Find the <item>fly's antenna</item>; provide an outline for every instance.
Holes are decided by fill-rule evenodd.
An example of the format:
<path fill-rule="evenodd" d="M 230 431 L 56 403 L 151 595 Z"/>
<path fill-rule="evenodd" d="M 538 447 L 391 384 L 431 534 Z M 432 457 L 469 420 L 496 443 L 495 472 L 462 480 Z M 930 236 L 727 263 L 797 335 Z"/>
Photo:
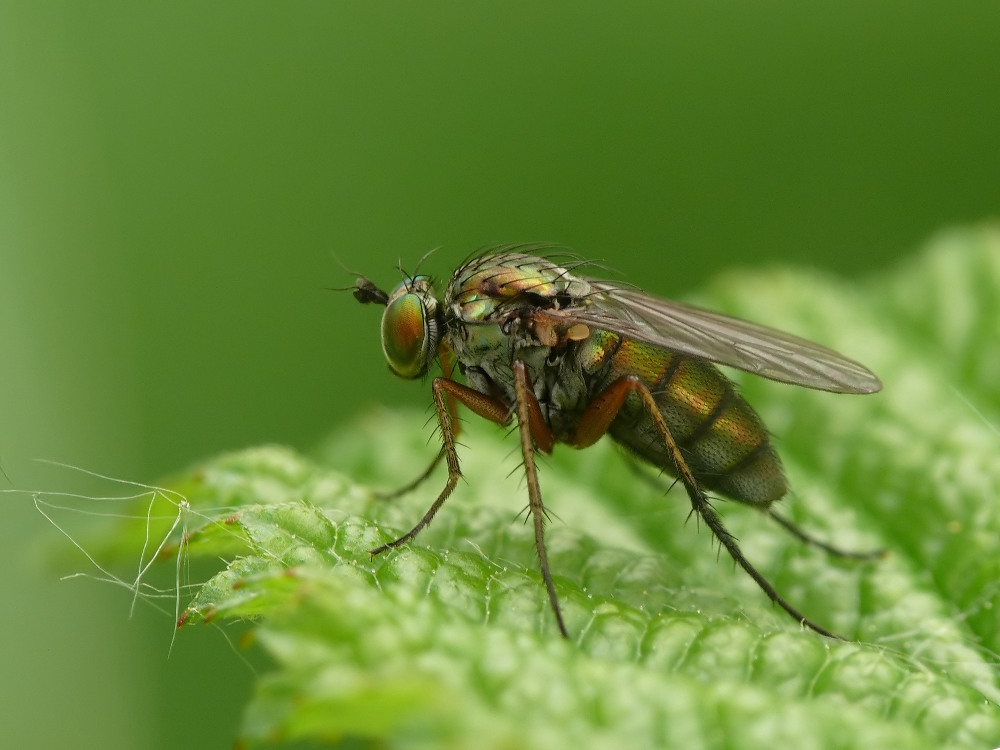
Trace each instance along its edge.
<path fill-rule="evenodd" d="M 384 306 L 388 304 L 389 295 L 364 276 L 358 278 L 354 287 L 347 288 L 352 289 L 354 297 L 360 302 L 364 304 L 377 303 Z"/>
<path fill-rule="evenodd" d="M 326 289 L 332 291 L 351 291 L 356 299 L 363 304 L 377 303 L 383 305 L 387 305 L 389 297 L 387 293 L 378 287 L 370 280 L 363 276 L 359 276 L 354 285 L 345 287 L 327 287 Z"/>
<path fill-rule="evenodd" d="M 333 291 L 351 291 L 356 299 L 363 304 L 377 303 L 384 306 L 388 304 L 389 295 L 366 277 L 358 272 L 350 269 L 343 263 L 335 253 L 330 253 L 334 259 L 343 270 L 349 274 L 357 277 L 355 284 L 347 287 L 327 287 L 326 289 Z"/>
<path fill-rule="evenodd" d="M 363 274 L 347 267 L 341 260 L 337 254 L 331 251 L 331 256 L 335 261 L 344 271 L 350 275 L 362 278 L 364 278 Z"/>

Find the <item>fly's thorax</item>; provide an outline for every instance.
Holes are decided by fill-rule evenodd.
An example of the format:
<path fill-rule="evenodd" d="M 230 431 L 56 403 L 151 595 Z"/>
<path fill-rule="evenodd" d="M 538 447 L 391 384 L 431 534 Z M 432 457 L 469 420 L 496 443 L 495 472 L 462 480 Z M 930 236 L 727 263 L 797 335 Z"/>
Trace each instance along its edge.
<path fill-rule="evenodd" d="M 513 339 L 509 334 L 509 330 L 497 323 L 472 323 L 461 321 L 455 321 L 449 324 L 448 341 L 458 360 L 470 364 L 476 364 L 485 359 L 489 359 L 499 355 L 511 355 Z"/>
<path fill-rule="evenodd" d="M 685 356 L 608 332 L 594 331 L 589 339 L 581 344 L 579 355 L 585 371 L 590 374 L 591 398 L 624 375 L 636 375 L 651 392 L 671 434 L 680 447 L 696 477 L 704 486 L 741 502 L 765 506 L 785 495 L 787 488 L 781 465 L 762 420 L 717 367 L 703 360 Z M 632 394 L 627 400 L 610 430 L 613 437 L 668 473 L 676 473 L 661 436 L 637 395 Z"/>
<path fill-rule="evenodd" d="M 502 252 L 475 258 L 457 270 L 449 283 L 444 299 L 446 314 L 446 343 L 453 352 L 470 386 L 482 392 L 500 394 L 513 404 L 514 388 L 511 364 L 515 358 L 525 362 L 539 404 L 547 412 L 554 369 L 549 360 L 552 349 L 528 323 L 532 312 L 539 309 L 554 310 L 573 304 L 591 292 L 590 284 L 574 276 L 566 269 L 545 259 L 512 252 Z"/>
<path fill-rule="evenodd" d="M 535 387 L 536 397 L 542 397 L 541 385 L 547 380 L 542 376 L 549 349 L 541 345 L 516 324 L 516 320 L 508 323 L 464 323 L 453 320 L 447 324 L 446 341 L 467 380 L 469 386 L 488 395 L 501 395 L 511 404 L 514 400 L 514 380 L 512 364 L 515 358 L 525 362 L 530 379 Z"/>
<path fill-rule="evenodd" d="M 457 270 L 452 278 L 445 296 L 445 305 L 458 320 L 471 323 L 487 321 L 518 308 L 542 307 L 556 309 L 572 304 L 593 292 L 589 283 L 572 275 L 568 270 L 545 259 L 511 252 L 484 256 L 474 259 Z"/>

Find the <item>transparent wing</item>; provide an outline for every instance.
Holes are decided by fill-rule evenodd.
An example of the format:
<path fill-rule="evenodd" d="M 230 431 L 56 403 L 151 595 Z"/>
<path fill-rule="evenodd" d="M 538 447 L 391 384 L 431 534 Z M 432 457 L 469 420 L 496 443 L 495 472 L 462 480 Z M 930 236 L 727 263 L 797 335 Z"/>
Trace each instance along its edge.
<path fill-rule="evenodd" d="M 636 289 L 622 288 L 605 281 L 587 279 L 601 303 L 548 312 L 552 324 L 580 323 L 603 330 L 609 330 L 652 345 L 739 369 L 776 381 L 838 393 L 872 393 L 880 390 L 882 385 L 879 379 L 863 365 L 816 343 L 764 326 L 699 308 L 651 296 Z"/>

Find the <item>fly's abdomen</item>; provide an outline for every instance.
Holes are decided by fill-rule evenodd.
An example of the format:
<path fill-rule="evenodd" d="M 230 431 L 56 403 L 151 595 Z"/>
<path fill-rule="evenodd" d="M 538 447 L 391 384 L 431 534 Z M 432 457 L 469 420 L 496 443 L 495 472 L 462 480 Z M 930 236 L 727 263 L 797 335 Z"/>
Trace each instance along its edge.
<path fill-rule="evenodd" d="M 591 385 L 592 396 L 624 375 L 637 375 L 650 390 L 665 421 L 697 480 L 706 488 L 745 503 L 766 506 L 782 497 L 788 490 L 779 459 L 771 444 L 767 431 L 758 415 L 735 390 L 731 382 L 713 365 L 703 360 L 680 355 L 606 332 L 596 331 L 582 347 L 584 369 L 601 377 Z M 631 394 L 610 429 L 612 437 L 645 459 L 671 474 L 677 472 L 662 440 L 638 396 Z"/>

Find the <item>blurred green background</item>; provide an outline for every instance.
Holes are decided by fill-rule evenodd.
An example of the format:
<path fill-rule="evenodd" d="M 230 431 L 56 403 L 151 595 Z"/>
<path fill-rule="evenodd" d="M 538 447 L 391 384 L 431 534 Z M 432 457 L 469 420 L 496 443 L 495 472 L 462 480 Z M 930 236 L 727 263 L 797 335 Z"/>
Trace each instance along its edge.
<path fill-rule="evenodd" d="M 207 455 L 256 443 L 283 442 L 303 449 L 375 403 L 427 405 L 427 388 L 395 380 L 386 370 L 378 342 L 378 312 L 323 288 L 352 283 L 331 254 L 386 285 L 434 246 L 430 269 L 443 275 L 470 250 L 497 241 L 548 240 L 564 243 L 664 295 L 681 295 L 726 266 L 795 263 L 857 277 L 891 264 L 941 227 L 996 216 L 1000 200 L 1000 3 L 961 3 L 538 3 L 397 5 L 363 2 L 271 3 L 0 2 L 0 458 L 2 487 L 104 492 L 111 487 L 31 462 L 46 457 L 128 479 L 151 481 Z M 4 607 L 0 747 L 226 747 L 232 741 L 254 674 L 216 630 L 182 630 L 168 658 L 172 617 L 141 606 L 131 620 L 129 592 L 87 579 L 57 580 L 61 573 L 93 570 L 37 513 L 26 496 L 5 495 L 0 541 L 8 579 Z M 54 548 L 66 552 L 66 564 L 41 563 Z"/>

